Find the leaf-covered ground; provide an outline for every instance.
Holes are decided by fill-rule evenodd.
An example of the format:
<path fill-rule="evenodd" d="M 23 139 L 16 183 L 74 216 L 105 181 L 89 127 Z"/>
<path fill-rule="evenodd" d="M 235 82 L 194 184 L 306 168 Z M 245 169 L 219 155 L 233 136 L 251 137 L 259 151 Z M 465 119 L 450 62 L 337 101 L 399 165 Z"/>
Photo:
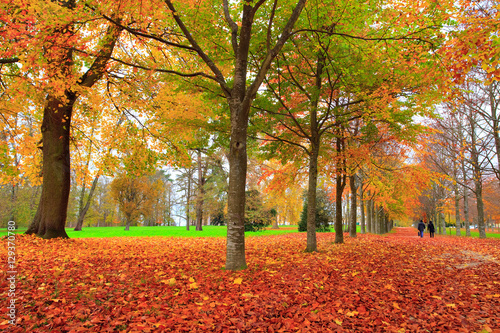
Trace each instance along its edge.
<path fill-rule="evenodd" d="M 291 234 L 247 239 L 247 270 L 239 272 L 224 271 L 225 240 L 220 238 L 163 238 L 159 237 L 55 240 L 49 241 L 26 236 L 16 236 L 18 271 L 16 289 L 17 327 L 7 323 L 7 292 L 1 292 L 2 314 L 0 329 L 15 332 L 211 332 L 341 332 L 346 331 L 377 332 L 500 332 L 500 241 L 451 237 L 417 238 L 415 229 L 398 229 L 395 233 L 384 236 L 360 235 L 355 239 L 345 238 L 346 244 L 333 245 L 334 233 L 318 234 L 320 253 L 304 253 L 306 234 Z M 7 290 L 6 272 L 2 271 L 1 290 Z M 6 243 L 1 250 L 2 258 L 6 258 Z"/>

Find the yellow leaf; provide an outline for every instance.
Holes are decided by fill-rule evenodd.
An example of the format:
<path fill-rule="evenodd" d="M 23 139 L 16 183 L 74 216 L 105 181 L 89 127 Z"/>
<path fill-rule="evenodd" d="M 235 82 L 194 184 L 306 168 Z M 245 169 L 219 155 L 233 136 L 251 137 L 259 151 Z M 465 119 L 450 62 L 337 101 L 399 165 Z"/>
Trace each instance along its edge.
<path fill-rule="evenodd" d="M 190 277 L 189 280 L 189 282 L 194 283 L 195 282 L 194 278 Z"/>
<path fill-rule="evenodd" d="M 198 289 L 198 286 L 196 282 L 192 283 L 189 285 L 190 290 L 191 289 Z"/>
<path fill-rule="evenodd" d="M 234 284 L 241 284 L 243 279 L 241 278 L 237 278 L 234 280 Z"/>
<path fill-rule="evenodd" d="M 446 304 L 447 308 L 448 307 L 456 308 L 456 305 L 451 303 L 452 304 Z"/>
<path fill-rule="evenodd" d="M 401 310 L 401 309 L 398 304 L 399 303 L 393 302 L 393 307 L 397 309 Z"/>
<path fill-rule="evenodd" d="M 167 284 L 170 286 L 174 286 L 176 283 L 176 279 L 174 278 L 172 278 L 167 280 L 163 280 L 159 281 L 162 283 Z"/>
<path fill-rule="evenodd" d="M 431 296 L 431 297 L 441 300 L 442 298 L 443 297 L 437 296 Z"/>
<path fill-rule="evenodd" d="M 346 316 L 352 317 L 357 315 L 358 313 L 357 311 L 351 311 L 353 312 L 348 312 L 347 311 Z"/>
<path fill-rule="evenodd" d="M 335 323 L 338 325 L 342 325 L 342 321 L 337 319 L 335 319 Z"/>

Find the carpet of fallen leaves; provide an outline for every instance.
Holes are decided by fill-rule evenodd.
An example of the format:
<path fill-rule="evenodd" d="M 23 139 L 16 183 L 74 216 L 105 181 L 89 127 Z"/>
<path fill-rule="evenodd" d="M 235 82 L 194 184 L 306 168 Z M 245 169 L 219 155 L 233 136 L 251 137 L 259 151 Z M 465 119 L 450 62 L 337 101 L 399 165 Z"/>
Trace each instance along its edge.
<path fill-rule="evenodd" d="M 318 234 L 319 253 L 304 253 L 306 234 L 247 238 L 247 271 L 229 272 L 223 269 L 225 257 L 225 238 L 133 238 L 45 240 L 28 236 L 16 236 L 18 272 L 16 286 L 17 326 L 7 324 L 7 293 L 2 292 L 0 330 L 16 332 L 327 332 L 500 332 L 500 241 L 492 239 L 481 240 L 454 237 L 418 238 L 414 229 L 401 228 L 386 236 L 360 235 L 354 239 L 345 236 L 345 244 L 333 245 L 334 233 Z M 0 288 L 7 290 L 6 274 L 4 270 Z M 5 259 L 7 249 L 4 245 L 0 252 Z"/>

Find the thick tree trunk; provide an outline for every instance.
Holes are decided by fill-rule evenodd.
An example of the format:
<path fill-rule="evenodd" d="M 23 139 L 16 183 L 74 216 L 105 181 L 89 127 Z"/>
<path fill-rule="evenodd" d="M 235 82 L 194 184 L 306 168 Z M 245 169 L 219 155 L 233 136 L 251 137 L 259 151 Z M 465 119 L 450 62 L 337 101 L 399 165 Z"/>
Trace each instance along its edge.
<path fill-rule="evenodd" d="M 41 127 L 43 147 L 42 146 L 43 160 L 42 172 L 43 176 L 42 191 L 39 205 L 35 217 L 27 231 L 28 234 L 36 234 L 44 238 L 55 238 L 57 237 L 68 238 L 65 228 L 70 189 L 70 152 L 69 148 L 71 115 L 73 106 L 76 99 L 76 95 L 67 93 L 66 100 L 52 96 L 48 96 L 44 112 L 43 122 Z"/>
<path fill-rule="evenodd" d="M 356 174 L 349 176 L 350 185 L 351 189 L 351 198 L 350 219 L 349 236 L 352 237 L 357 237 L 357 229 L 356 231 L 357 225 L 357 195 Z"/>
<path fill-rule="evenodd" d="M 241 102 L 230 102 L 231 110 L 231 136 L 230 141 L 229 164 L 230 168 L 229 173 L 228 204 L 228 220 L 227 235 L 226 258 L 225 270 L 241 270 L 247 268 L 245 253 L 245 241 L 244 226 L 245 204 L 246 198 L 245 194 L 247 165 L 247 153 L 246 148 L 247 138 L 248 116 L 249 107 L 245 110 Z"/>
<path fill-rule="evenodd" d="M 337 173 L 336 178 L 336 209 L 335 232 L 335 239 L 334 243 L 338 244 L 342 244 L 344 242 L 343 237 L 343 227 L 342 204 L 342 198 L 344 187 L 345 189 L 346 176 L 341 174 Z"/>

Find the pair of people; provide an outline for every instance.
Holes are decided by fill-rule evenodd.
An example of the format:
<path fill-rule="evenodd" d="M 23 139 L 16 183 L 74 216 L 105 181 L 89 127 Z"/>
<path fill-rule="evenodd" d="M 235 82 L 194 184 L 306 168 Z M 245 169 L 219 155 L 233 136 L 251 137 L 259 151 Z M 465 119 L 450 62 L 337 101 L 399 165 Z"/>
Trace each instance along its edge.
<path fill-rule="evenodd" d="M 424 231 L 426 227 L 423 221 L 421 219 L 417 227 L 418 231 L 418 235 L 422 238 L 424 234 Z M 427 227 L 430 233 L 430 237 L 432 238 L 434 237 L 435 229 L 435 228 L 432 221 L 429 221 L 429 225 Z"/>

